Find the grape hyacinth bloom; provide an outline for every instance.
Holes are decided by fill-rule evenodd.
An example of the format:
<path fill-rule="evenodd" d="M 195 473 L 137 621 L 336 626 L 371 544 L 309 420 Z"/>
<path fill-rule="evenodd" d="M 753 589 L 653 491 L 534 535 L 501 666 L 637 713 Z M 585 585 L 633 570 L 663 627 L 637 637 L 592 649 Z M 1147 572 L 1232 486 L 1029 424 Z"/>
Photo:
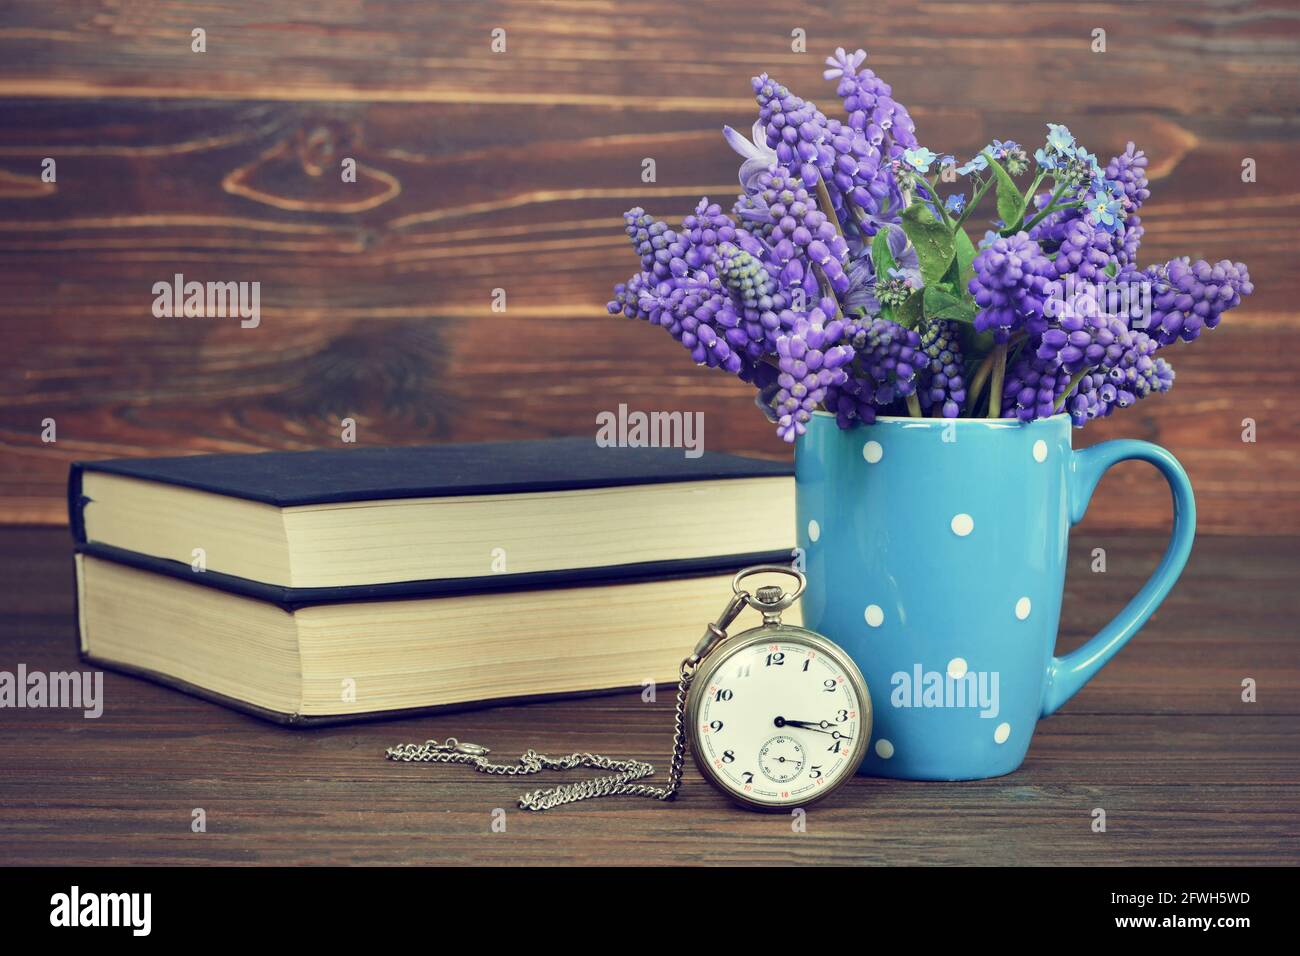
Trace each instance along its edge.
<path fill-rule="evenodd" d="M 848 379 L 844 366 L 853 359 L 853 350 L 841 342 L 844 332 L 844 322 L 828 318 L 821 305 L 835 306 L 833 302 L 826 302 L 796 319 L 791 330 L 777 339 L 777 351 L 779 372 L 774 407 L 777 418 L 777 433 L 784 441 L 791 442 L 804 433 L 813 412 L 825 401 L 827 387 L 842 384 Z"/>
<path fill-rule="evenodd" d="M 1010 237 L 998 237 L 983 248 L 972 262 L 976 276 L 969 282 L 969 289 L 979 309 L 975 319 L 975 327 L 980 331 L 992 331 L 997 342 L 1006 343 L 1014 332 L 1024 328 L 1032 333 L 1041 332 L 1045 326 L 1043 319 L 1044 301 L 1051 292 L 1051 281 L 1056 275 L 1052 262 L 1046 258 L 1038 244 L 1022 231 Z"/>
<path fill-rule="evenodd" d="M 833 290 L 841 294 L 847 291 L 850 282 L 845 271 L 848 261 L 847 243 L 836 227 L 818 207 L 803 183 L 779 166 L 763 172 L 757 179 L 756 206 L 739 212 L 746 225 L 755 223 L 771 227 L 763 236 L 771 251 L 772 263 L 779 268 L 781 281 L 790 286 L 802 286 L 808 295 L 815 296 L 819 293 L 816 277 L 810 266 L 819 266 Z"/>
<path fill-rule="evenodd" d="M 1119 183 L 1122 189 L 1129 209 L 1136 212 L 1150 195 L 1146 173 L 1148 161 L 1144 151 L 1136 149 L 1134 142 L 1130 141 L 1127 145 L 1125 152 L 1111 159 L 1105 170 L 1106 179 Z"/>
<path fill-rule="evenodd" d="M 1001 412 L 1002 416 L 1027 421 L 1037 418 L 1045 418 L 1054 415 L 1058 397 L 1067 389 L 1071 376 L 1052 360 L 1039 359 L 1033 352 L 1026 350 L 1008 367 L 1004 382 Z"/>
<path fill-rule="evenodd" d="M 1080 280 L 1091 282 L 1101 282 L 1107 278 L 1106 270 L 1115 260 L 1115 237 L 1111 232 L 1097 227 L 1088 216 L 1069 219 L 1060 224 L 1059 231 L 1060 238 L 1055 249 L 1056 255 L 1052 262 L 1056 276 L 1063 277 L 1071 273 Z"/>
<path fill-rule="evenodd" d="M 1254 290 L 1246 266 L 1226 259 L 1216 263 L 1181 258 L 1144 268 L 1137 263 L 1144 231 L 1139 214 L 1150 197 L 1147 156 L 1131 142 L 1103 167 L 1064 125 L 1050 124 L 1032 159 L 1018 143 L 996 139 L 965 164 L 919 145 L 910 115 L 893 97 L 892 88 L 865 66 L 865 52 L 837 49 L 823 72 L 844 104 L 842 119 L 832 118 L 764 73 L 751 81 L 759 114 L 750 136 L 724 126 L 725 141 L 740 155 L 739 194 L 731 210 L 704 197 L 676 229 L 636 207 L 625 214 L 625 230 L 640 260 L 640 270 L 615 287 L 608 311 L 662 327 L 702 366 L 722 369 L 753 385 L 757 403 L 787 442 L 799 438 L 819 408 L 831 413 L 841 428 L 872 422 L 878 415 L 1014 417 L 1026 421 L 1064 412 L 1078 426 L 1170 388 L 1175 376 L 1162 350 L 1177 341 L 1192 341 Z M 1038 166 L 1027 210 L 1009 212 L 1005 173 L 1015 180 Z M 971 188 L 944 197 L 930 180 L 935 170 L 972 176 Z M 961 235 L 962 224 L 996 204 L 999 211 Z M 885 230 L 890 262 L 876 263 L 876 238 Z M 992 226 L 974 251 L 970 240 Z"/>
<path fill-rule="evenodd" d="M 759 122 L 766 130 L 766 144 L 774 150 L 779 164 L 812 189 L 821 178 L 831 198 L 833 209 L 824 211 L 832 215 L 844 206 L 844 197 L 872 180 L 879 164 L 880 150 L 868 142 L 861 132 L 836 120 L 828 119 L 813 103 L 803 100 L 764 73 L 751 81 L 759 108 Z"/>
<path fill-rule="evenodd" d="M 919 347 L 928 362 L 928 375 L 926 384 L 919 392 L 920 404 L 924 411 L 936 406 L 944 418 L 959 417 L 961 405 L 965 402 L 966 394 L 962 371 L 963 365 L 960 343 L 960 327 L 956 321 L 930 321 L 920 336 Z"/>
<path fill-rule="evenodd" d="M 652 217 L 640 207 L 635 207 L 624 214 L 626 225 L 625 230 L 641 259 L 643 270 L 659 280 L 670 278 L 670 264 L 674 258 L 680 258 L 686 251 L 686 245 L 667 224 Z"/>
<path fill-rule="evenodd" d="M 1036 352 L 1037 358 L 1059 365 L 1069 374 L 1112 362 L 1121 355 L 1123 337 L 1128 328 L 1127 324 L 1116 316 L 1102 312 L 1091 293 L 1081 293 L 1063 305 L 1062 314 L 1055 325 L 1041 334 Z"/>
<path fill-rule="evenodd" d="M 897 398 L 916 394 L 917 367 L 924 364 L 924 356 L 918 355 L 921 343 L 918 333 L 883 318 L 877 318 L 859 328 L 851 343 L 855 354 L 855 368 L 867 373 L 874 384 L 874 401 L 879 406 L 887 406 Z"/>
<path fill-rule="evenodd" d="M 716 322 L 728 344 L 756 363 L 775 350 L 776 337 L 781 328 L 780 312 L 784 311 L 790 299 L 757 258 L 731 243 L 723 243 L 716 251 L 712 265 L 713 271 L 728 292 L 730 299 L 717 315 Z"/>
<path fill-rule="evenodd" d="M 700 269 L 709 261 L 719 244 L 737 241 L 737 231 L 735 223 L 723 212 L 717 203 L 710 204 L 706 196 L 700 200 L 694 211 L 683 220 L 680 234 L 687 246 L 682 258 L 693 269 Z"/>
<path fill-rule="evenodd" d="M 1203 328 L 1216 328 L 1223 312 L 1238 305 L 1243 297 L 1254 291 L 1246 265 L 1225 260 L 1212 265 L 1204 260 L 1193 262 L 1186 256 L 1146 269 L 1146 277 L 1152 284 L 1152 312 L 1149 329 L 1162 346 L 1180 339 L 1189 342 L 1197 338 Z"/>

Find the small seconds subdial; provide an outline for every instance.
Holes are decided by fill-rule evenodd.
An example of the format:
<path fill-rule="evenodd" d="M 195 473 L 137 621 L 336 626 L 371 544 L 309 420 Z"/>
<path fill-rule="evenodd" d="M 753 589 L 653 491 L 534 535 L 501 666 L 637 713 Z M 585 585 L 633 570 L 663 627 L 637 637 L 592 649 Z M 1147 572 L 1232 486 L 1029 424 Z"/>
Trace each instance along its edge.
<path fill-rule="evenodd" d="M 775 783 L 786 783 L 798 776 L 806 761 L 806 755 L 802 746 L 791 737 L 780 735 L 772 738 L 761 746 L 758 756 L 758 765 L 765 776 Z"/>
<path fill-rule="evenodd" d="M 871 732 L 871 705 L 861 676 L 851 659 L 831 641 L 804 629 L 783 624 L 755 629 L 724 642 L 710 655 L 695 678 L 687 708 L 692 717 L 691 748 L 701 772 L 740 804 L 760 809 L 800 806 L 816 801 L 854 775 Z"/>

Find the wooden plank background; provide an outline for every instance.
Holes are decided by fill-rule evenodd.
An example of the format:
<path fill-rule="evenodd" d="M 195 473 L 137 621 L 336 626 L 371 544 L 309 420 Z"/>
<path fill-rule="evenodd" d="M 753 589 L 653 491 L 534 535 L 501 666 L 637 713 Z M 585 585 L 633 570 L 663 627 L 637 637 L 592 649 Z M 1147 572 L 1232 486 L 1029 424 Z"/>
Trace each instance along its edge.
<path fill-rule="evenodd" d="M 829 110 L 839 104 L 820 74 L 822 57 L 836 46 L 863 47 L 913 115 L 926 145 L 965 156 L 994 137 L 1037 142 L 1047 121 L 1064 122 L 1104 158 L 1134 139 L 1152 156 L 1153 197 L 1144 213 L 1144 265 L 1178 255 L 1246 261 L 1258 292 L 1205 340 L 1172 349 L 1177 389 L 1087 428 L 1081 443 L 1128 435 L 1162 442 L 1185 462 L 1197 488 L 1204 531 L 1289 535 L 1300 531 L 1299 425 L 1289 405 L 1300 364 L 1299 280 L 1295 268 L 1300 11 L 1288 0 L 1109 3 L 824 2 L 419 2 L 342 0 L 232 2 L 9 0 L 0 19 L 0 523 L 62 523 L 62 485 L 69 460 L 122 455 L 317 447 L 338 443 L 340 418 L 355 418 L 361 444 L 593 434 L 596 412 L 618 406 L 705 411 L 707 447 L 773 456 L 789 454 L 750 405 L 747 386 L 695 367 L 663 333 L 605 315 L 607 291 L 635 265 L 621 230 L 621 210 L 636 203 L 677 221 L 703 193 L 730 204 L 737 163 L 717 133 L 724 122 L 747 129 L 755 115 L 747 77 L 765 69 Z M 234 320 L 154 319 L 152 285 L 179 272 L 194 280 L 261 282 L 262 325 L 242 330 Z M 1096 528 L 1158 528 L 1167 524 L 1167 493 L 1148 470 L 1128 464 L 1104 488 L 1088 521 Z M 358 161 L 358 182 L 341 182 L 342 158 Z M 1258 443 L 1241 442 L 1242 419 L 1258 422 Z M 57 160 L 57 183 L 40 181 L 43 158 Z M 657 160 L 657 182 L 641 182 L 642 158 Z M 57 443 L 41 442 L 42 419 L 57 420 Z M 191 52 L 192 28 L 206 29 L 207 52 Z M 1242 159 L 1257 161 L 1258 182 L 1241 182 Z M 793 29 L 806 30 L 808 53 L 791 52 Z M 491 312 L 494 288 L 507 289 L 507 312 Z M 490 51 L 492 29 L 506 30 L 506 53 Z M 1106 52 L 1090 51 L 1095 28 L 1107 30 Z"/>

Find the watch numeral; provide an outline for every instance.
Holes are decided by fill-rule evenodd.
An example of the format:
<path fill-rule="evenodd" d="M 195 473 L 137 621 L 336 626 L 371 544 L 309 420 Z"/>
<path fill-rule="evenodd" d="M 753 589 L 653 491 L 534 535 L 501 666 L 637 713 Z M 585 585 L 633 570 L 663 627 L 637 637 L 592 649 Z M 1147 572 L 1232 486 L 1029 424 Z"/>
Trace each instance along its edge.
<path fill-rule="evenodd" d="M 733 697 L 733 691 L 729 689 L 719 689 L 715 695 L 715 701 L 721 702 L 730 701 Z"/>
<path fill-rule="evenodd" d="M 808 672 L 811 661 L 807 659 L 805 659 L 802 669 L 803 672 Z"/>
<path fill-rule="evenodd" d="M 745 678 L 750 676 L 750 664 L 746 662 L 739 665 L 736 674 L 737 678 Z"/>
<path fill-rule="evenodd" d="M 840 739 L 835 739 L 831 746 L 827 748 L 827 752 L 838 754 L 841 752 L 841 747 L 844 741 Z"/>
<path fill-rule="evenodd" d="M 813 779 L 818 779 L 822 777 L 821 766 L 819 765 L 814 765 L 810 767 L 809 777 Z"/>
<path fill-rule="evenodd" d="M 837 684 L 835 680 L 831 679 L 826 679 L 824 682 L 824 691 L 830 693 L 834 693 L 837 688 Z"/>
<path fill-rule="evenodd" d="M 780 666 L 784 665 L 785 657 L 784 652 L 779 652 L 769 653 L 766 658 L 766 666 L 771 666 L 775 665 Z"/>
<path fill-rule="evenodd" d="M 725 750 L 722 755 L 722 759 L 724 763 L 729 763 L 734 762 L 735 758 L 734 750 Z"/>
<path fill-rule="evenodd" d="M 751 771 L 747 771 L 742 773 L 742 777 L 744 778 L 744 783 L 748 785 L 753 783 L 754 779 L 754 773 Z"/>
<path fill-rule="evenodd" d="M 714 733 L 720 732 L 723 728 L 724 724 L 721 720 L 714 719 L 709 725 Z"/>
<path fill-rule="evenodd" d="M 845 722 L 850 718 L 847 710 L 843 709 L 838 711 L 836 717 L 836 722 L 841 723 Z"/>

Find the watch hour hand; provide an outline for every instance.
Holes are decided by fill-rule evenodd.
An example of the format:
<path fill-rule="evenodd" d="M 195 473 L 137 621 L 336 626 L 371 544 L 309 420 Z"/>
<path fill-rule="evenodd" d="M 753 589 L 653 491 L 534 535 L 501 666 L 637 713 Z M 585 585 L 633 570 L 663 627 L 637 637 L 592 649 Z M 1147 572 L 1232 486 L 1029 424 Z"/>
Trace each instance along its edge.
<path fill-rule="evenodd" d="M 774 726 L 781 727 L 787 726 L 811 730 L 824 733 L 832 733 L 827 729 L 830 725 L 825 721 L 815 722 L 789 719 L 779 716 L 774 719 Z"/>

